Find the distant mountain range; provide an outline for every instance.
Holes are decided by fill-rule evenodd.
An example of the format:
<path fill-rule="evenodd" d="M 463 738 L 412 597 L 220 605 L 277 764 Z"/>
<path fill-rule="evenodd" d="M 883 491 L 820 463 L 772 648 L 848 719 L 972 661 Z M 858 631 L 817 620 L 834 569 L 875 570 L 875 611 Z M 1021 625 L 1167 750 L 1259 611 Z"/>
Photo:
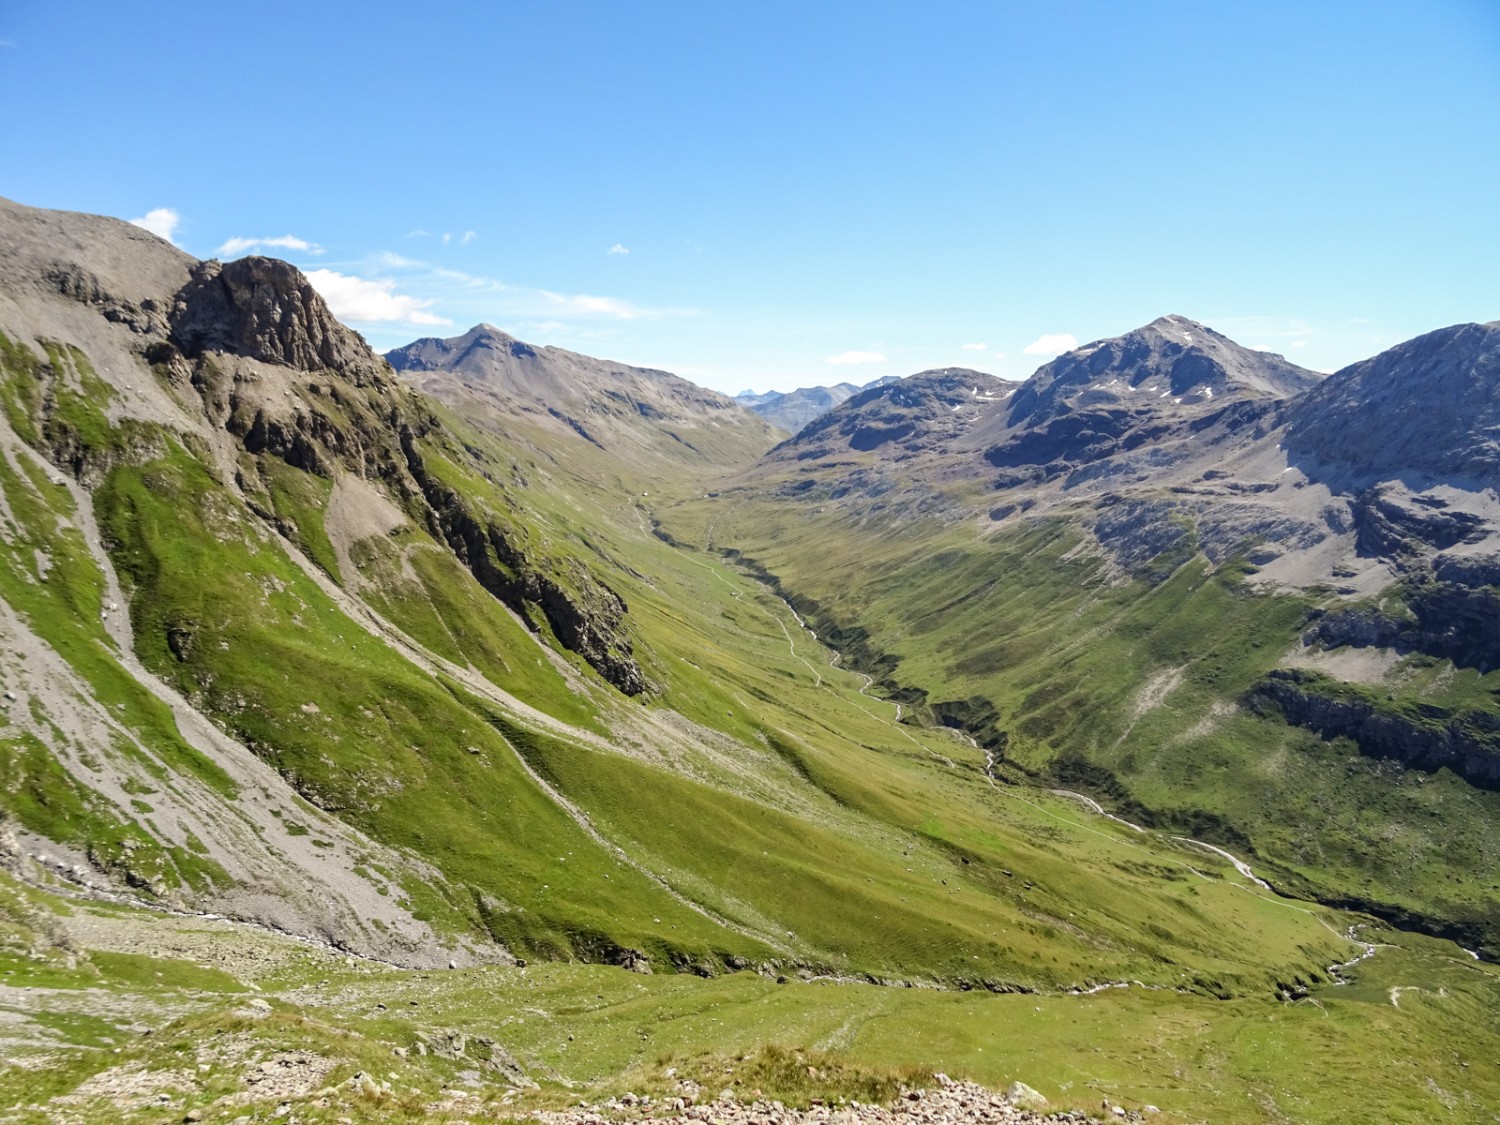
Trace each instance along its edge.
<path fill-rule="evenodd" d="M 789 392 L 770 392 L 758 393 L 747 390 L 735 396 L 735 400 L 789 433 L 796 434 L 811 421 L 864 390 L 900 381 L 897 376 L 886 376 L 863 385 L 844 382 L 830 386 L 802 388 Z"/>

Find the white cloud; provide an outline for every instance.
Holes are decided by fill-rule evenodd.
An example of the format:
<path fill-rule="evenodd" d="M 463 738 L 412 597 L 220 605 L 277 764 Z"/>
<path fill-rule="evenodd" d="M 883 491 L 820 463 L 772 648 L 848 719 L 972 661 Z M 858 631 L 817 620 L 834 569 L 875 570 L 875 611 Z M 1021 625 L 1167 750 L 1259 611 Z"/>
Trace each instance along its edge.
<path fill-rule="evenodd" d="M 542 296 L 560 311 L 576 314 L 605 316 L 620 320 L 653 319 L 661 314 L 657 311 L 640 308 L 620 299 L 582 294 L 568 296 L 541 289 Z"/>
<path fill-rule="evenodd" d="M 308 271 L 308 280 L 327 302 L 336 317 L 358 323 L 396 322 L 434 326 L 451 325 L 453 321 L 427 311 L 434 301 L 394 293 L 396 282 L 392 279 L 363 279 L 324 269 Z"/>
<path fill-rule="evenodd" d="M 886 362 L 886 358 L 882 353 L 870 351 L 851 350 L 827 358 L 826 362 L 835 365 L 856 365 Z"/>
<path fill-rule="evenodd" d="M 445 233 L 441 236 L 441 240 L 444 245 L 450 244 L 452 237 L 451 233 Z"/>
<path fill-rule="evenodd" d="M 607 252 L 609 255 L 620 256 L 628 255 L 630 253 L 629 249 L 622 244 L 616 242 Z"/>
<path fill-rule="evenodd" d="M 463 233 L 461 240 L 462 244 L 469 244 L 477 238 L 477 232 L 473 230 L 468 230 Z"/>
<path fill-rule="evenodd" d="M 961 350 L 970 351 L 983 351 L 989 346 L 985 343 L 969 343 L 961 345 Z"/>
<path fill-rule="evenodd" d="M 420 228 L 416 228 L 408 232 L 404 237 L 409 239 L 412 238 L 420 238 L 431 237 L 430 232 Z"/>
<path fill-rule="evenodd" d="M 1290 346 L 1294 348 L 1301 348 L 1307 345 L 1307 340 L 1297 340 L 1292 342 Z"/>
<path fill-rule="evenodd" d="M 1061 354 L 1075 349 L 1079 346 L 1079 342 L 1073 335 L 1065 333 L 1058 334 L 1044 334 L 1023 349 L 1023 354 L 1029 355 L 1054 357 Z"/>
<path fill-rule="evenodd" d="M 251 238 L 237 236 L 228 239 L 215 252 L 223 257 L 236 256 L 262 248 L 275 248 L 291 250 L 316 256 L 325 252 L 322 247 L 290 234 L 284 236 Z"/>
<path fill-rule="evenodd" d="M 129 220 L 131 224 L 146 230 L 176 245 L 173 235 L 181 220 L 180 214 L 173 208 L 164 207 L 151 210 L 145 216 Z"/>
<path fill-rule="evenodd" d="M 489 276 L 468 273 L 386 250 L 370 253 L 356 264 L 345 265 L 355 276 L 318 271 L 337 290 L 342 285 L 349 304 L 374 301 L 374 306 L 359 304 L 363 321 L 369 323 L 373 313 L 382 313 L 380 319 L 391 320 L 397 317 L 389 302 L 406 302 L 404 319 L 412 323 L 428 323 L 410 313 L 434 317 L 431 307 L 439 304 L 450 315 L 470 323 L 484 320 L 517 328 L 540 321 L 550 326 L 567 324 L 575 335 L 586 322 L 602 324 L 698 315 L 693 309 L 644 307 L 620 297 L 554 291 L 528 285 L 514 285 Z M 383 279 L 361 282 L 360 277 Z M 407 298 L 405 292 L 422 295 Z"/>

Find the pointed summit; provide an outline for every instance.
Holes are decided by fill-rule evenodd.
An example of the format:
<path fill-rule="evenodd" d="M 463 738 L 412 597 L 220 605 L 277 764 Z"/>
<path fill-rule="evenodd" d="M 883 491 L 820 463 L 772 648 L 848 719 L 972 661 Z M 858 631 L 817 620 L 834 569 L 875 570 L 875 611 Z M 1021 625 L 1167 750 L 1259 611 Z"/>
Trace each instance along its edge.
<path fill-rule="evenodd" d="M 535 426 L 563 437 L 566 442 L 584 442 L 640 465 L 727 463 L 752 460 L 773 444 L 777 434 L 771 425 L 722 394 L 703 388 L 670 373 L 592 357 L 549 346 L 532 346 L 487 323 L 479 323 L 462 335 L 445 339 L 426 337 L 386 353 L 386 359 L 411 384 L 471 414 L 482 407 L 509 430 Z"/>
<path fill-rule="evenodd" d="M 1207 326 L 1173 313 L 1115 338 L 1094 341 L 1061 356 L 1040 368 L 1015 397 L 1009 417 L 1010 426 L 1034 422 L 1082 408 L 1119 406 L 1130 410 L 1151 406 L 1195 407 L 1222 403 L 1232 399 L 1277 399 L 1291 397 L 1317 384 L 1322 377 L 1275 354 L 1247 349 Z"/>
<path fill-rule="evenodd" d="M 454 371 L 477 377 L 484 377 L 494 365 L 491 361 L 496 353 L 520 357 L 535 356 L 534 349 L 492 325 L 481 322 L 460 336 L 448 338 L 425 337 L 386 353 L 386 358 L 397 371 Z"/>

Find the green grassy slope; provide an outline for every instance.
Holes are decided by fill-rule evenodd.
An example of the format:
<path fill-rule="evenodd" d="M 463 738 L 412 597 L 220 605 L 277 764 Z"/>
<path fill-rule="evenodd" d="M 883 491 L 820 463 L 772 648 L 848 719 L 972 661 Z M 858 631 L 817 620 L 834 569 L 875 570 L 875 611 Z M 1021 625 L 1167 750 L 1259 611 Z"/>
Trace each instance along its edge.
<path fill-rule="evenodd" d="M 223 482 L 201 441 L 138 425 L 127 456 L 108 458 L 92 502 L 128 594 L 139 658 L 290 781 L 305 799 L 442 873 L 440 880 L 401 883 L 418 917 L 459 935 L 491 935 L 521 954 L 629 960 L 637 951 L 662 964 L 798 963 L 837 973 L 928 977 L 1000 987 L 1061 988 L 1132 977 L 1210 993 L 1266 992 L 1292 978 L 1314 979 L 1349 947 L 1315 912 L 1289 909 L 1228 874 L 1199 875 L 1206 859 L 1158 836 L 1144 839 L 1050 798 L 1017 800 L 986 778 L 981 753 L 946 734 L 896 723 L 893 706 L 862 694 L 862 677 L 838 669 L 759 582 L 652 534 L 644 498 L 562 479 L 557 464 L 455 419 L 414 439 L 426 468 L 569 582 L 608 582 L 628 607 L 628 628 L 653 689 L 643 703 L 608 689 L 574 653 L 566 680 L 537 641 L 549 642 L 548 619 L 533 614 L 529 637 L 419 523 L 345 544 L 355 573 L 344 573 L 324 522 L 333 492 L 326 478 L 262 453 L 237 474 L 266 483 L 265 520 Z M 351 617 L 316 571 L 363 595 L 430 651 L 553 714 L 549 724 L 413 659 Z M 347 388 L 306 398 L 310 408 L 336 401 L 325 426 L 380 414 L 378 403 Z M 101 413 L 78 427 L 83 455 L 125 445 Z M 286 554 L 288 538 L 311 560 L 311 575 Z"/>
<path fill-rule="evenodd" d="M 555 989 L 554 1018 L 504 1029 L 539 1067 L 596 1083 L 664 1084 L 669 1057 L 707 1076 L 762 1048 L 825 1051 L 879 1070 L 924 1067 L 1044 1083 L 1061 1102 L 1111 1097 L 1237 1112 L 1271 1097 L 1290 1114 L 1326 1115 L 1350 1093 L 1313 1069 L 1283 1078 L 1276 1063 L 1318 1046 L 1337 1059 L 1368 1055 L 1392 1027 L 1428 1045 L 1444 1091 L 1479 1099 L 1485 1091 L 1439 1056 L 1454 1023 L 1483 1011 L 1488 978 L 1447 980 L 1437 947 L 1399 965 L 1392 987 L 1449 990 L 1431 1010 L 1418 992 L 1405 1008 L 1340 1006 L 1341 1031 L 1321 1024 L 1331 996 L 1356 998 L 1327 968 L 1356 954 L 1343 916 L 1264 891 L 1173 832 L 1240 844 L 1235 821 L 1197 816 L 1193 796 L 1159 804 L 1167 831 L 1141 833 L 1015 779 L 1050 769 L 1050 739 L 1082 738 L 1073 768 L 1096 789 L 1136 731 L 1077 718 L 1079 707 L 1129 714 L 1141 686 L 1199 642 L 1183 615 L 1212 616 L 1224 636 L 1163 698 L 1196 709 L 1275 662 L 1259 642 L 1301 611 L 1259 603 L 1227 576 L 1185 569 L 1134 603 L 1101 594 L 1063 536 L 1042 529 L 1020 554 L 1026 584 L 1050 589 L 1044 612 L 1080 618 L 1098 640 L 1061 652 L 1029 623 L 1026 600 L 957 550 L 930 554 L 921 595 L 903 590 L 899 539 L 888 541 L 876 609 L 924 644 L 892 652 L 928 665 L 964 701 L 994 685 L 991 661 L 1030 651 L 1032 681 L 990 701 L 1025 718 L 992 771 L 981 748 L 929 724 L 945 699 L 896 706 L 835 661 L 766 585 L 741 567 L 661 536 L 655 498 L 563 478 L 560 462 L 457 420 L 418 439 L 428 466 L 561 575 L 608 585 L 628 608 L 625 626 L 651 690 L 627 699 L 556 641 L 546 617 L 503 609 L 419 519 L 342 543 L 328 530 L 338 482 L 262 453 L 240 465 L 265 491 L 236 492 L 195 435 L 133 422 L 129 434 L 83 402 L 70 432 L 96 479 L 90 501 L 127 594 L 139 659 L 289 780 L 304 799 L 431 868 L 431 879 L 397 878 L 416 915 L 454 936 L 495 938 L 525 957 L 654 965 L 659 975 L 549 968 L 537 977 L 453 976 L 454 994 L 421 979 L 422 1004 L 441 1024 L 492 1034 L 495 991 Z M 68 499 L 29 453 L 17 450 L 1 483 L 23 539 L 6 553 L 6 599 L 123 708 L 140 737 L 171 750 L 175 727 L 125 673 L 99 624 L 102 572 L 66 521 Z M 86 797 L 33 746 L 10 751 L 8 811 L 29 828 L 89 845 L 134 831 L 128 823 L 90 821 Z M 318 968 L 328 993 L 297 986 L 292 1008 L 259 1027 L 329 1045 L 341 1026 L 379 1043 L 416 1034 L 411 1019 L 367 1013 L 397 997 Z M 81 972 L 90 980 L 156 994 L 169 979 L 194 996 L 170 1040 L 249 1026 L 210 999 L 238 987 L 176 957 L 154 966 L 109 949 Z M 971 588 L 964 612 L 999 623 L 1017 647 L 1006 657 L 932 647 L 951 600 Z M 101 1046 L 122 1041 L 119 1025 L 69 1017 L 57 1026 Z M 97 1064 L 76 1062 L 50 1070 L 46 1089 L 61 1094 Z M 214 784 L 214 765 L 183 744 L 168 761 Z M 447 1064 L 412 1064 L 406 1078 L 435 1098 Z M 1428 1096 L 1406 1075 L 1380 1093 L 1405 1108 Z M 45 406 L 15 418 L 50 455 Z M 947 992 L 832 983 L 876 979 L 943 983 Z M 743 964 L 763 969 L 706 983 L 659 972 L 676 967 L 714 976 Z M 25 365 L 10 365 L 11 403 L 27 403 Z M 358 614 L 362 598 L 420 649 Z M 38 546 L 53 560 L 54 580 L 26 573 Z M 171 1062 L 154 1044 L 131 1056 L 148 1068 Z M 368 1066 L 383 1049 L 357 1046 L 348 1065 Z M 1275 999 L 1312 990 L 1325 1009 Z M 1160 706 L 1134 720 L 1159 738 Z M 188 887 L 194 877 L 188 856 L 170 858 Z"/>
<path fill-rule="evenodd" d="M 848 651 L 895 687 L 925 691 L 927 722 L 949 715 L 978 718 L 1017 775 L 1085 791 L 1134 819 L 1256 855 L 1271 879 L 1290 891 L 1379 908 L 1394 916 L 1419 917 L 1491 952 L 1500 949 L 1500 853 L 1492 827 L 1500 820 L 1500 794 L 1475 788 L 1445 771 L 1430 776 L 1362 756 L 1347 742 L 1327 743 L 1247 699 L 1247 693 L 1296 644 L 1312 599 L 1255 592 L 1234 563 L 1215 569 L 1189 552 L 1158 561 L 1156 578 L 1121 579 L 1096 553 L 1080 550 L 1077 535 L 1063 520 L 1040 521 L 982 539 L 965 526 L 854 524 L 795 504 L 741 499 L 734 503 L 694 501 L 661 514 L 669 531 L 703 540 L 711 521 L 714 544 L 736 549 L 773 575 L 820 631 L 851 641 Z M 1496 673 L 1434 668 L 1429 657 L 1404 661 L 1389 685 L 1390 696 L 1437 703 L 1484 694 L 1500 683 Z"/>

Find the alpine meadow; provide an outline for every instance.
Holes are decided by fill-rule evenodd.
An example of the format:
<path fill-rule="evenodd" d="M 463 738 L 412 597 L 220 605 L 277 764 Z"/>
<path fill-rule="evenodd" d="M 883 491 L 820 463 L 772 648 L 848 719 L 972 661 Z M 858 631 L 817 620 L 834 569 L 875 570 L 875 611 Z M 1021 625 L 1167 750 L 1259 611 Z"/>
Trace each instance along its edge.
<path fill-rule="evenodd" d="M 680 6 L 431 13 L 446 50 L 416 12 L 306 13 L 318 71 L 297 71 L 248 14 L 78 19 L 79 85 L 46 113 L 168 83 L 124 65 L 175 67 L 172 121 L 139 124 L 156 169 L 70 136 L 99 173 L 91 196 L 38 124 L 8 123 L 0 259 L 0 1123 L 440 1122 L 954 1125 L 1013 1122 L 1500 1122 L 1500 335 L 1493 268 L 1500 230 L 1458 195 L 1500 173 L 1475 107 L 1500 90 L 1500 26 L 1476 4 L 1442 2 L 1453 58 L 1406 109 L 1371 107 L 1401 144 L 1452 103 L 1474 164 L 1415 186 L 1401 155 L 1334 204 L 1366 134 L 1325 131 L 1352 54 L 1297 93 L 1246 86 L 1259 17 L 1151 9 L 874 5 L 869 13 L 767 10 L 768 28 Z M 0 87 L 19 89 L 59 16 L 24 3 L 0 21 Z M 1267 203 L 1259 140 L 1305 125 L 1329 155 Z M 1350 33 L 1373 54 L 1353 100 L 1404 36 L 1417 54 L 1438 23 L 1381 9 Z M 964 154 L 957 125 L 999 121 L 1030 163 Z M 389 251 L 356 252 L 342 234 L 379 214 Z M 379 139 L 333 87 L 344 80 L 387 116 Z M 211 236 L 213 192 L 255 219 Z M 1309 43 L 1335 42 L 1327 26 L 1336 3 L 1307 11 Z M 477 256 L 505 221 L 506 277 Z M 1382 265 L 1333 245 L 1390 236 Z M 1213 33 L 1217 60 L 1161 60 Z M 1061 122 L 1083 131 L 1065 155 L 1038 137 Z M 137 219 L 133 191 L 187 201 Z M 989 218 L 980 190 L 1035 206 Z M 313 149 L 294 116 L 330 107 Z M 234 147 L 204 122 L 247 123 Z"/>

